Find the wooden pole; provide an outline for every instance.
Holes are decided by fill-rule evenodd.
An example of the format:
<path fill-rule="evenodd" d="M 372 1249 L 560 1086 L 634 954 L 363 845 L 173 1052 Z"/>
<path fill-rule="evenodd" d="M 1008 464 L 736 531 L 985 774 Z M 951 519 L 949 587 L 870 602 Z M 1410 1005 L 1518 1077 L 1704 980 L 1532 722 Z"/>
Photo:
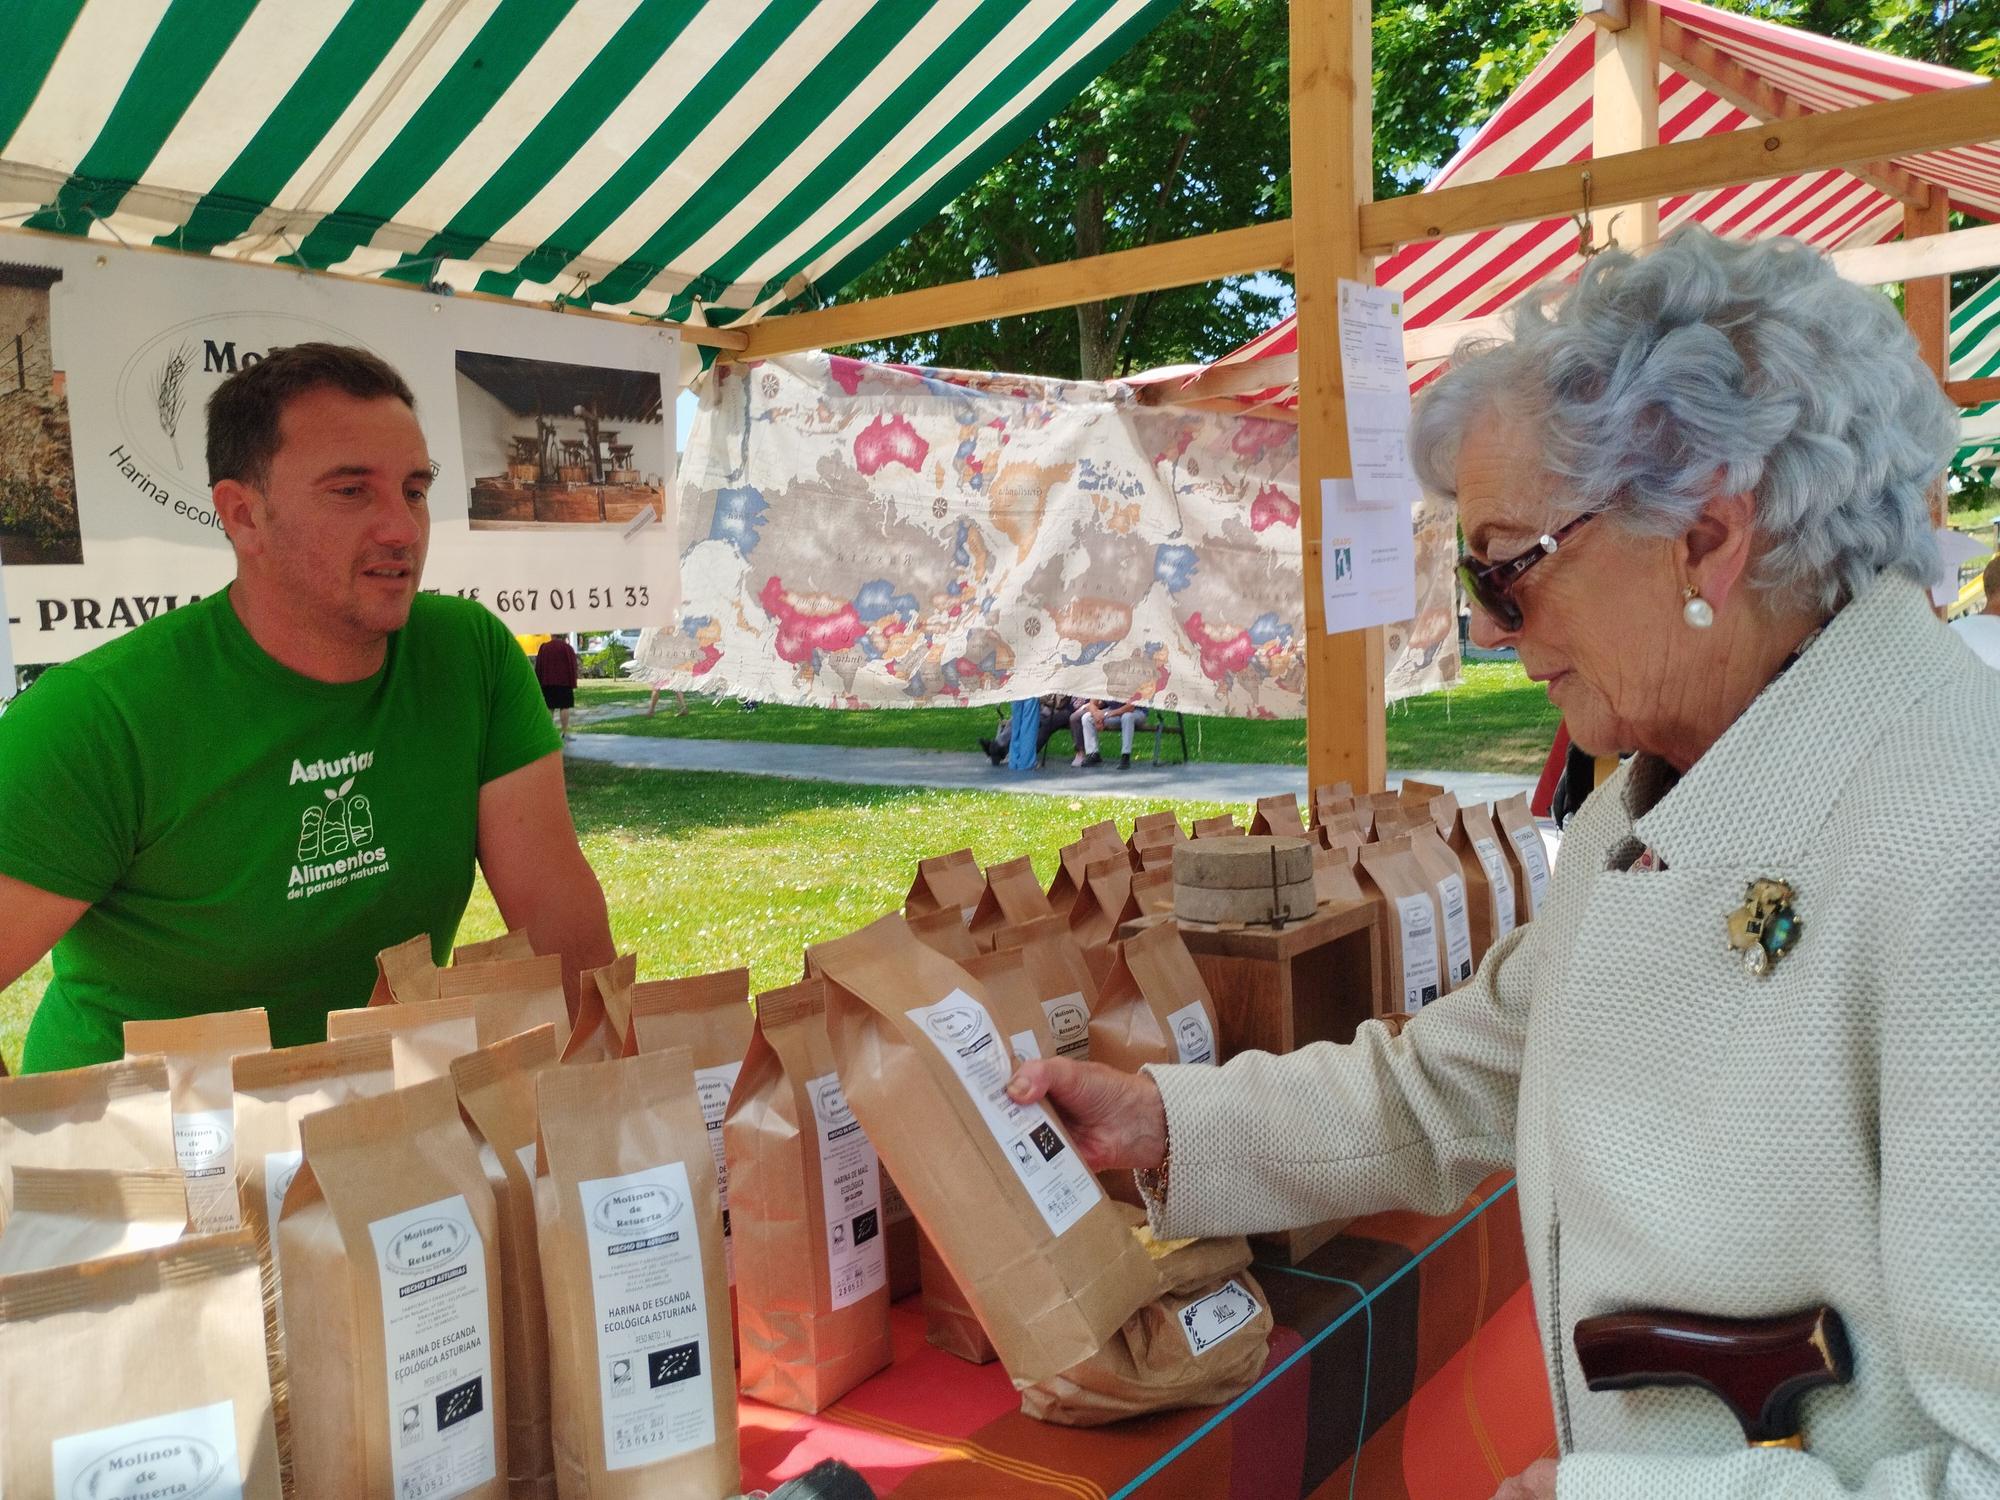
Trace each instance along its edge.
<path fill-rule="evenodd" d="M 1920 357 L 1942 386 L 1949 380 L 1949 327 L 1950 277 L 1929 276 L 1907 280 L 1904 284 L 1904 319 L 1918 346 Z M 1924 206 L 1904 205 L 1904 237 L 1906 241 L 1942 235 L 1948 231 L 1949 194 L 1943 187 L 1934 188 Z M 1939 528 L 1948 524 L 1948 497 L 1941 483 L 1932 493 L 1932 523 Z"/>
<path fill-rule="evenodd" d="M 1600 12 L 1590 16 L 1597 23 L 1593 69 L 1593 159 L 1653 147 L 1658 144 L 1659 73 L 1661 46 L 1660 12 L 1651 0 L 1624 0 L 1622 25 Z M 1653 198 L 1633 204 L 1591 208 L 1592 245 L 1600 249 L 1614 242 L 1628 249 L 1653 243 L 1658 239 L 1658 202 Z"/>
<path fill-rule="evenodd" d="M 1386 785 L 1384 631 L 1379 629 L 1328 636 L 1322 591 L 1322 479 L 1351 477 L 1337 317 L 1338 280 L 1373 281 L 1372 263 L 1360 245 L 1358 207 L 1372 196 L 1372 64 L 1370 0 L 1293 0 L 1290 9 L 1290 122 L 1299 381 L 1299 493 L 1304 566 L 1307 685 L 1307 765 L 1311 787 L 1346 780 L 1358 790 L 1380 790 Z"/>

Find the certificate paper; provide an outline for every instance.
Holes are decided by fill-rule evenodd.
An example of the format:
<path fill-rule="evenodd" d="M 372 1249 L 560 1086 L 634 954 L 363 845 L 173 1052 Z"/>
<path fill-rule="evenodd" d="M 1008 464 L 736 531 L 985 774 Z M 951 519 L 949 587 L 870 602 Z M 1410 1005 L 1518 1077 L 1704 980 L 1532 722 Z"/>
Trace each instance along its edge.
<path fill-rule="evenodd" d="M 1339 325 L 1347 427 L 1356 499 L 1364 506 L 1412 505 L 1422 496 L 1410 459 L 1408 437 L 1411 412 L 1399 292 L 1344 280 L 1339 282 Z"/>
<path fill-rule="evenodd" d="M 1322 586 L 1327 634 L 1338 634 L 1408 620 L 1416 615 L 1414 522 L 1408 505 L 1373 507 L 1357 503 L 1353 481 L 1328 479 L 1322 481 Z"/>

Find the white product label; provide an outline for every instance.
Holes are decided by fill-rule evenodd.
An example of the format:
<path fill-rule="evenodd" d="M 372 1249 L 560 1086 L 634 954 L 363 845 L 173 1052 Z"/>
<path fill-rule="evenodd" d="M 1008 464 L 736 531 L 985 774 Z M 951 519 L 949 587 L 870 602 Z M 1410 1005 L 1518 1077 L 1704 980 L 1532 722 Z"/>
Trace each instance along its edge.
<path fill-rule="evenodd" d="M 302 1150 L 267 1153 L 264 1162 L 266 1209 L 266 1227 L 268 1232 L 274 1291 L 274 1311 L 281 1340 L 283 1336 L 283 1291 L 278 1236 L 278 1225 L 283 1199 L 302 1163 Z"/>
<path fill-rule="evenodd" d="M 1546 850 L 1538 829 L 1531 827 L 1519 827 L 1508 832 L 1516 847 L 1528 880 L 1530 916 L 1538 915 L 1545 894 L 1549 873 Z"/>
<path fill-rule="evenodd" d="M 1472 841 L 1475 853 L 1486 873 L 1493 897 L 1497 937 L 1505 938 L 1516 926 L 1515 895 L 1512 879 L 1505 859 L 1494 840 L 1480 838 Z"/>
<path fill-rule="evenodd" d="M 1040 1002 L 1055 1042 L 1058 1055 L 1078 1061 L 1085 1061 L 1089 1059 L 1088 1010 L 1081 993 L 1073 993 L 1056 999 Z"/>
<path fill-rule="evenodd" d="M 1414 1013 L 1440 996 L 1439 957 L 1436 939 L 1436 905 L 1428 894 L 1393 897 L 1392 904 L 1399 933 L 1405 993 L 1405 1012 Z"/>
<path fill-rule="evenodd" d="M 928 1035 L 976 1104 L 985 1123 L 1050 1230 L 1059 1237 L 1102 1199 L 1099 1187 L 1065 1134 L 1041 1105 L 1019 1106 L 1005 1092 L 1013 1068 L 992 1020 L 978 1000 L 956 988 L 933 1006 L 912 1009 L 908 1014 Z"/>
<path fill-rule="evenodd" d="M 144 1500 L 167 1496 L 199 1496 L 203 1500 L 242 1500 L 243 1488 L 233 1401 L 227 1401 L 55 1439 L 50 1444 L 52 1495 L 62 1500 Z"/>
<path fill-rule="evenodd" d="M 1191 1353 L 1198 1357 L 1254 1321 L 1260 1308 L 1256 1299 L 1243 1285 L 1232 1280 L 1214 1292 L 1186 1305 L 1180 1312 L 1179 1321 Z"/>
<path fill-rule="evenodd" d="M 1032 1031 L 1022 1031 L 1009 1036 L 1009 1045 L 1015 1055 L 1017 1062 L 1023 1058 L 1039 1059 L 1041 1055 L 1038 1042 Z"/>
<path fill-rule="evenodd" d="M 685 1163 L 675 1162 L 625 1175 L 581 1182 L 579 1188 L 587 1229 L 596 1319 L 597 1370 L 602 1400 L 605 1467 L 615 1471 L 663 1460 L 710 1445 L 715 1437 L 712 1351 L 709 1346 L 700 1236 Z"/>
<path fill-rule="evenodd" d="M 1439 899 L 1444 918 L 1444 928 L 1449 969 L 1447 988 L 1453 988 L 1469 979 L 1473 970 L 1472 945 L 1469 924 L 1467 894 L 1462 875 L 1453 874 L 1440 881 L 1438 887 Z"/>
<path fill-rule="evenodd" d="M 240 1204 L 236 1191 L 234 1171 L 234 1110 L 230 1109 L 180 1113 L 173 1116 L 177 1162 L 186 1182 L 191 1229 L 198 1233 L 225 1232 L 240 1227 Z"/>
<path fill-rule="evenodd" d="M 1179 1061 L 1183 1064 L 1213 1064 L 1216 1060 L 1213 1031 L 1203 1006 L 1197 1001 L 1168 1014 L 1167 1025 L 1177 1050 Z"/>
<path fill-rule="evenodd" d="M 485 1246 L 464 1197 L 456 1195 L 369 1223 L 378 1268 L 387 1378 L 388 1424 L 393 1493 L 397 1500 L 446 1500 L 492 1481 L 496 1474 L 495 1441 L 491 1404 L 493 1355 Z"/>
<path fill-rule="evenodd" d="M 730 1284 L 734 1286 L 733 1245 L 728 1199 L 728 1175 L 724 1149 L 723 1126 L 728 1104 L 741 1068 L 741 1060 L 714 1067 L 694 1070 L 697 1094 L 715 1166 L 718 1200 L 722 1218 L 725 1260 Z"/>
<path fill-rule="evenodd" d="M 885 1220 L 882 1208 L 881 1176 L 877 1154 L 846 1103 L 837 1073 L 828 1073 L 806 1084 L 816 1121 L 826 1224 L 831 1306 L 834 1311 L 852 1304 L 886 1285 Z"/>

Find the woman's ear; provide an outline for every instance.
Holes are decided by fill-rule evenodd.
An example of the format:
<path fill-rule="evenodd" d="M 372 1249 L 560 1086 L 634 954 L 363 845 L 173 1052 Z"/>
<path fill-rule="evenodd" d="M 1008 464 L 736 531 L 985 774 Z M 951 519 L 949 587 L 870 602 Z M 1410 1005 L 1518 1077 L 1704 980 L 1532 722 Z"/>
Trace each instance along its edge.
<path fill-rule="evenodd" d="M 1756 510 L 1754 498 L 1746 493 L 1714 495 L 1703 507 L 1700 516 L 1679 541 L 1680 561 L 1686 581 L 1713 607 L 1720 609 L 1747 575 L 1754 551 Z"/>

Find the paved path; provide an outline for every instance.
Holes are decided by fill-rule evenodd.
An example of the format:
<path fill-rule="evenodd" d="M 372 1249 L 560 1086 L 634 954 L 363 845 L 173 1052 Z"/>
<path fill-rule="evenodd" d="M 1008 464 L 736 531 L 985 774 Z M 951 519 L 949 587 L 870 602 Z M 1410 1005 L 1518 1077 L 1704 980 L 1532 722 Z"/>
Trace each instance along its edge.
<path fill-rule="evenodd" d="M 1040 772 L 1020 773 L 991 766 L 980 753 L 685 739 L 595 733 L 576 735 L 565 748 L 570 757 L 630 768 L 727 772 L 820 781 L 1062 796 L 1120 796 L 1151 800 L 1170 798 L 1240 804 L 1289 789 L 1303 795 L 1307 789 L 1304 769 L 1298 766 L 1166 762 L 1156 768 L 1143 758 L 1122 773 L 1111 763 L 1080 770 L 1055 757 Z M 1532 776 L 1411 770 L 1391 772 L 1392 784 L 1405 776 L 1446 786 L 1463 800 L 1489 801 L 1534 788 Z"/>

